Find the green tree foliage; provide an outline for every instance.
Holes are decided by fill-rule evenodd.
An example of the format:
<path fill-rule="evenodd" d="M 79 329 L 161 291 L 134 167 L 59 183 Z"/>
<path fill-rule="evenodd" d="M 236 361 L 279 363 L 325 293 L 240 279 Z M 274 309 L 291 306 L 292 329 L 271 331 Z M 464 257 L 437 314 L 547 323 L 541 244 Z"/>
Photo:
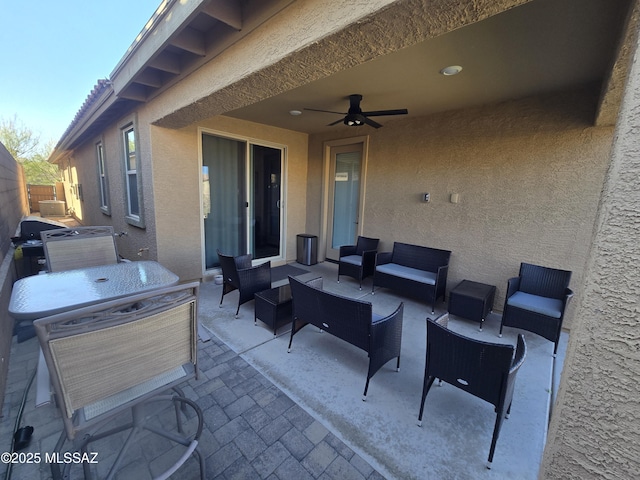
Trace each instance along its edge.
<path fill-rule="evenodd" d="M 10 119 L 0 119 L 0 141 L 14 158 L 23 166 L 27 183 L 37 185 L 51 185 L 60 180 L 60 173 L 57 165 L 51 164 L 47 160 L 54 147 L 52 140 L 43 144 L 40 140 L 40 136 L 34 133 L 32 129 L 27 127 L 15 116 Z"/>

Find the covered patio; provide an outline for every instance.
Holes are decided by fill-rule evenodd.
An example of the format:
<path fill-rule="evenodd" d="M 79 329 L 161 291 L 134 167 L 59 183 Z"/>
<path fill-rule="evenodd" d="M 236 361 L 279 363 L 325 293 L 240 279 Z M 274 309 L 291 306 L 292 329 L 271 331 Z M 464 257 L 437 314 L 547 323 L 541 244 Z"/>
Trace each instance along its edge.
<path fill-rule="evenodd" d="M 264 476 L 294 477 L 283 465 L 315 477 L 400 477 L 416 472 L 438 478 L 459 467 L 467 475 L 561 478 L 631 477 L 637 472 L 640 445 L 637 410 L 638 237 L 638 91 L 638 2 L 518 0 L 328 2 L 276 0 L 227 26 L 235 31 L 219 36 L 219 2 L 168 2 L 110 76 L 93 90 L 51 158 L 64 169 L 67 187 L 85 195 L 69 195 L 74 216 L 84 225 L 110 224 L 127 235 L 119 249 L 127 259 L 155 259 L 185 280 L 203 280 L 201 322 L 223 341 L 203 347 L 217 352 L 208 362 L 206 386 L 193 386 L 194 393 L 210 412 L 212 478 Z M 460 409 L 470 401 L 446 386 L 429 393 L 423 429 L 415 426 L 419 404 L 426 310 L 408 300 L 401 372 L 383 368 L 372 380 L 367 404 L 360 402 L 366 355 L 308 327 L 297 336 L 291 354 L 286 354 L 287 333 L 275 338 L 260 323 L 254 327 L 251 302 L 234 318 L 233 296 L 218 310 L 219 289 L 207 277 L 217 273 L 204 264 L 202 143 L 208 133 L 280 148 L 283 156 L 281 254 L 273 264 L 293 262 L 297 233 L 318 234 L 320 259 L 327 257 L 331 173 L 331 148 L 355 142 L 363 148 L 362 195 L 357 233 L 381 239 L 381 251 L 398 241 L 453 251 L 448 290 L 464 278 L 497 286 L 496 309 L 501 309 L 506 281 L 523 261 L 571 270 L 576 294 L 565 324 L 572 336 L 543 459 L 542 453 L 561 360 L 552 371 L 551 343 L 526 334 L 530 353 L 517 380 L 513 413 L 503 426 L 491 472 L 484 469 L 493 409 L 482 404 Z M 379 119 L 384 128 L 353 128 L 336 122 L 345 114 L 347 94 L 362 93 L 364 110 L 409 108 L 409 115 Z M 315 446 L 311 449 L 295 431 L 283 440 L 259 432 L 266 426 L 248 420 L 243 408 L 256 412 L 254 402 L 276 425 L 295 422 L 279 409 L 285 404 L 313 420 L 297 431 Z M 123 142 L 134 131 L 138 144 L 137 201 L 145 209 L 134 219 L 127 210 Z M 401 300 L 385 290 L 371 298 L 347 280 L 337 286 L 331 263 L 309 268 L 325 277 L 325 288 L 369 299 L 383 312 Z M 104 148 L 108 179 L 107 204 L 101 204 L 96 172 L 96 147 Z M 11 379 L 9 408 L 14 409 L 27 373 Z M 496 316 L 489 319 L 482 335 L 498 342 Z M 451 327 L 478 336 L 474 324 L 454 319 Z M 463 66 L 458 76 L 440 74 L 440 67 Z M 241 392 L 257 381 L 270 394 Z M 428 65 L 425 76 L 410 73 L 407 66 Z M 265 398 L 285 398 L 273 412 Z M 441 45 L 440 55 L 420 48 Z M 488 409 L 484 425 L 477 418 Z M 513 330 L 502 341 L 513 341 Z"/>
<path fill-rule="evenodd" d="M 416 426 L 424 368 L 426 317 L 433 316 L 426 305 L 382 288 L 371 296 L 369 278 L 360 291 L 356 281 L 345 276 L 337 283 L 337 265 L 327 262 L 311 266 L 291 264 L 304 271 L 298 278 L 304 280 L 323 276 L 325 290 L 372 302 L 376 313 L 389 314 L 401 300 L 405 304 L 400 372 L 396 372 L 394 361 L 383 367 L 371 380 L 367 402 L 361 400 L 367 366 L 366 353 L 309 325 L 296 335 L 291 353 L 287 353 L 289 326 L 280 328 L 277 336 L 260 320 L 254 325 L 254 302 L 245 303 L 235 319 L 237 291 L 226 296 L 221 309 L 218 305 L 222 287 L 212 282 L 204 282 L 200 289 L 199 320 L 212 338 L 199 344 L 202 379 L 185 389 L 187 396 L 197 401 L 204 411 L 206 427 L 202 449 L 207 458 L 208 478 L 294 478 L 416 478 L 503 478 L 536 479 L 541 463 L 553 395 L 559 381 L 567 339 L 564 333 L 557 359 L 552 359 L 553 343 L 525 331 L 528 355 L 517 377 L 511 417 L 503 423 L 491 471 L 485 468 L 495 416 L 492 406 L 450 386 L 435 387 L 427 398 L 422 428 Z M 7 443 L 31 369 L 35 366 L 37 349 L 34 339 L 12 346 L 9 382 L 1 439 Z M 50 452 L 62 426 L 57 409 L 52 405 L 34 408 L 33 391 L 27 401 L 21 425 L 35 426 L 33 440 L 26 452 Z M 134 449 L 120 478 L 149 478 L 170 453 L 157 444 Z M 470 337 L 491 342 L 514 343 L 518 330 L 506 328 L 504 338 L 498 338 L 499 315 L 492 313 L 479 333 L 477 323 L 452 316 L 450 328 Z M 49 478 L 48 465 L 14 465 L 13 478 Z M 197 462 L 189 460 L 180 474 L 184 478 L 197 478 Z M 98 451 L 104 468 L 115 445 L 106 443 Z M 440 301 L 435 315 L 445 311 L 446 305 Z M 287 283 L 281 279 L 273 285 Z"/>

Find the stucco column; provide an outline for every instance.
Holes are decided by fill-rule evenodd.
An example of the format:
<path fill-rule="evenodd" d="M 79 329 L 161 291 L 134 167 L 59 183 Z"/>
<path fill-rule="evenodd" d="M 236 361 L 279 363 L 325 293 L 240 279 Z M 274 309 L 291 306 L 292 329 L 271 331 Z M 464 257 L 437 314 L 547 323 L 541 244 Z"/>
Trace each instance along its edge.
<path fill-rule="evenodd" d="M 539 478 L 620 479 L 637 478 L 640 471 L 640 67 L 638 57 L 640 46 L 636 38 L 634 57 L 614 136 L 610 166 L 603 189 L 592 247 L 587 266 L 584 292 L 579 302 L 573 324 L 559 393 L 552 420 Z"/>

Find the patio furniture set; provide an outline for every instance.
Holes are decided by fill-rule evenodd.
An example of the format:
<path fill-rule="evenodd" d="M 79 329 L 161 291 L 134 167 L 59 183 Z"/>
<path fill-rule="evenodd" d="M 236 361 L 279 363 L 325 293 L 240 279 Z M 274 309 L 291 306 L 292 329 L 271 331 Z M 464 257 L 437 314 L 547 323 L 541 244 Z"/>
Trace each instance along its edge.
<path fill-rule="evenodd" d="M 123 453 L 147 430 L 183 446 L 183 454 L 159 478 L 168 478 L 194 453 L 199 459 L 201 475 L 204 479 L 204 461 L 197 448 L 204 423 L 199 407 L 183 395 L 177 385 L 197 375 L 197 283 L 177 286 L 178 277 L 155 262 L 124 262 L 119 258 L 111 227 L 80 227 L 40 232 L 50 273 L 25 278 L 15 283 L 8 312 L 17 320 L 32 320 L 43 352 L 38 370 L 49 374 L 65 426 L 55 451 L 62 452 L 66 443 L 71 442 L 75 451 L 87 452 L 91 442 L 126 430 L 130 432 L 107 477 L 116 475 Z M 255 298 L 254 322 L 260 319 L 276 332 L 285 322 L 291 325 L 289 352 L 295 335 L 308 323 L 368 353 L 369 363 L 363 397 L 365 401 L 371 379 L 379 369 L 394 358 L 399 370 L 402 334 L 403 302 L 387 317 L 374 313 L 372 303 L 324 291 L 321 277 L 305 282 L 290 276 L 288 285 L 272 288 L 270 262 L 253 267 L 251 255 L 231 256 L 218 251 L 223 277 L 221 305 L 226 294 L 238 289 L 237 317 L 241 305 Z M 436 377 L 494 405 L 497 415 L 489 457 L 490 468 L 502 420 L 510 411 L 516 374 L 527 354 L 523 335 L 519 335 L 516 346 L 482 342 L 459 335 L 447 328 L 449 313 L 483 322 L 492 307 L 496 287 L 464 280 L 450 292 L 449 311 L 435 320 L 427 319 L 426 361 L 419 419 L 421 425 L 426 397 Z M 337 276 L 348 275 L 359 281 L 373 275 L 372 295 L 376 286 L 392 289 L 424 300 L 435 313 L 435 303 L 445 297 L 450 251 L 396 242 L 391 252 L 377 252 L 378 240 L 359 236 L 357 245 L 342 247 Z M 555 342 L 555 355 L 565 307 L 572 294 L 568 287 L 571 273 L 522 263 L 519 277 L 509 280 L 500 334 L 504 325 L 529 330 Z M 144 405 L 164 399 L 175 406 L 176 430 L 167 431 L 146 423 Z M 97 431 L 126 409 L 131 411 L 131 422 L 120 427 Z M 191 408 L 197 418 L 195 432 L 183 434 L 182 416 Z M 58 464 L 51 464 L 54 479 L 68 475 Z M 49 377 L 44 374 L 38 385 L 48 392 Z M 90 468 L 86 465 L 85 476 L 90 477 Z"/>
<path fill-rule="evenodd" d="M 373 312 L 371 303 L 338 295 L 322 289 L 322 277 L 304 282 L 290 276 L 288 285 L 271 288 L 268 263 L 252 268 L 250 256 L 226 257 L 219 252 L 225 281 L 220 305 L 225 295 L 236 288 L 240 290 L 238 307 L 253 295 L 256 299 L 254 322 L 260 319 L 272 327 L 275 336 L 278 326 L 287 321 L 292 322 L 288 350 L 290 352 L 294 336 L 306 325 L 310 324 L 367 352 L 369 357 L 369 366 L 363 396 L 366 401 L 370 378 L 390 360 L 396 359 L 396 369 L 400 367 L 403 303 L 393 313 L 383 317 Z M 479 322 L 480 332 L 487 315 L 492 311 L 496 290 L 495 286 L 464 279 L 449 292 L 448 312 L 435 320 L 427 318 L 427 337 L 424 381 L 419 420 L 421 426 L 425 399 L 435 379 L 446 382 L 494 405 L 496 410 L 496 421 L 487 465 L 490 469 L 502 421 L 510 412 L 516 374 L 526 357 L 526 345 L 523 334 L 518 334 L 516 346 L 484 342 L 459 335 L 447 328 L 449 314 Z M 377 252 L 379 240 L 360 236 L 355 245 L 341 246 L 337 282 L 343 274 L 355 278 L 362 290 L 362 280 L 372 275 L 372 295 L 376 286 L 391 289 L 422 300 L 430 306 L 433 315 L 438 299 L 444 300 L 451 251 L 396 242 L 391 252 Z M 557 351 L 565 309 L 573 293 L 568 287 L 572 272 L 522 263 L 518 277 L 509 279 L 500 329 L 500 337 L 505 326 L 528 330 L 554 342 L 554 357 Z"/>

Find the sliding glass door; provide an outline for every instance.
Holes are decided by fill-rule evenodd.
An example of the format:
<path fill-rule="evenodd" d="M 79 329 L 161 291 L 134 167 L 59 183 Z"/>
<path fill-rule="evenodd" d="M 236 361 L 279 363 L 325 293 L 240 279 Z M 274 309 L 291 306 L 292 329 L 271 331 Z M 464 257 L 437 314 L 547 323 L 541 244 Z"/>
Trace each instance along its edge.
<path fill-rule="evenodd" d="M 282 256 L 281 224 L 283 149 L 235 139 L 202 133 L 202 191 L 205 255 L 205 269 L 211 269 L 219 266 L 217 249 L 227 254 L 236 255 L 251 253 L 254 259 L 278 258 Z"/>

